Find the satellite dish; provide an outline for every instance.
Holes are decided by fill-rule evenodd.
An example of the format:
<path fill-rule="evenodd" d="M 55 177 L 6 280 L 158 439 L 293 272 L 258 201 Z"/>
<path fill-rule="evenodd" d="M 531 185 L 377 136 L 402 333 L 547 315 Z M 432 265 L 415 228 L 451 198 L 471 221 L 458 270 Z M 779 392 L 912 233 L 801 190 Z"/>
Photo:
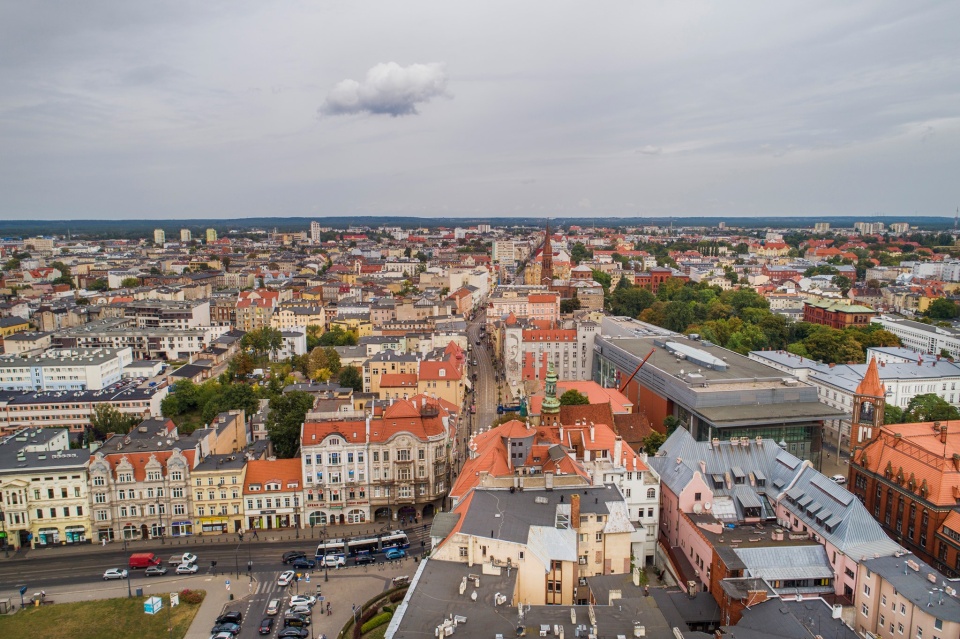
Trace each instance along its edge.
<path fill-rule="evenodd" d="M 711 510 L 712 506 L 713 505 L 709 502 L 708 502 L 704 504 L 704 509 L 708 511 Z"/>
<path fill-rule="evenodd" d="M 693 511 L 695 514 L 699 514 L 702 512 L 703 508 L 700 503 L 696 503 L 693 507 Z"/>

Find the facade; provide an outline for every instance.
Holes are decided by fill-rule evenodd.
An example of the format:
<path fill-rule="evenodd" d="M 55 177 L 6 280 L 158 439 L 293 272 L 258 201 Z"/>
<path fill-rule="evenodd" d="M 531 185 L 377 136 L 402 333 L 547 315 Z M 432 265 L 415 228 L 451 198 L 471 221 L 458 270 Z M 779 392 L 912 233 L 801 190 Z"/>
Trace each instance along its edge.
<path fill-rule="evenodd" d="M 161 246 L 166 243 L 165 231 L 162 229 L 155 229 L 153 233 L 154 239 L 154 243 Z"/>
<path fill-rule="evenodd" d="M 375 415 L 362 419 L 307 421 L 302 428 L 301 443 L 307 524 L 362 523 L 373 519 L 394 521 L 399 519 L 433 515 L 441 505 L 449 487 L 446 482 L 449 468 L 449 442 L 456 425 L 456 417 L 440 401 L 420 395 L 407 400 L 394 400 Z"/>
<path fill-rule="evenodd" d="M 111 318 L 60 331 L 54 335 L 53 344 L 54 348 L 103 348 L 120 349 L 129 347 L 133 353 L 134 359 L 150 359 L 173 360 L 186 359 L 202 351 L 210 343 L 213 333 L 209 328 L 139 328 L 134 325 L 134 320 L 130 318 Z"/>
<path fill-rule="evenodd" d="M 215 454 L 207 456 L 192 470 L 193 488 L 193 515 L 195 523 L 203 534 L 239 533 L 245 527 L 243 494 L 246 466 L 247 461 L 244 454 Z"/>
<path fill-rule="evenodd" d="M 87 487 L 87 464 L 90 458 L 86 450 L 70 449 L 68 430 L 49 428 L 26 428 L 0 439 L 0 508 L 4 525 L 0 542 L 15 549 L 77 544 L 89 541 L 91 536 L 90 498 Z"/>
<path fill-rule="evenodd" d="M 590 380 L 592 375 L 594 343 L 599 332 L 599 325 L 588 321 L 577 322 L 574 328 L 543 328 L 530 324 L 523 325 L 511 317 L 503 324 L 503 359 L 506 380 L 515 395 L 524 391 L 521 382 L 545 380 L 548 365 L 552 365 L 560 379 L 579 380 Z"/>
<path fill-rule="evenodd" d="M 842 329 L 850 327 L 866 327 L 878 313 L 870 307 L 842 302 L 822 300 L 808 300 L 804 303 L 803 316 L 803 321 L 832 327 L 838 329 Z"/>
<path fill-rule="evenodd" d="M 207 228 L 205 234 L 206 244 L 210 244 L 217 241 L 217 231 L 212 228 Z"/>
<path fill-rule="evenodd" d="M 902 345 L 919 353 L 939 354 L 945 352 L 951 357 L 960 359 L 960 331 L 950 327 L 941 327 L 905 319 L 882 315 L 872 320 L 874 322 L 880 324 L 883 328 L 897 336 L 901 341 Z"/>
<path fill-rule="evenodd" d="M 42 355 L 27 357 L 0 357 L 0 390 L 56 391 L 100 390 L 116 383 L 123 377 L 124 369 L 133 362 L 131 348 L 116 349 L 51 349 Z"/>
<path fill-rule="evenodd" d="M 246 463 L 246 474 L 243 492 L 244 500 L 244 518 L 246 522 L 246 529 L 251 531 L 301 527 L 303 488 L 301 473 L 301 460 L 297 458 L 284 459 L 251 460 Z"/>
<path fill-rule="evenodd" d="M 304 329 L 309 326 L 318 326 L 322 331 L 326 325 L 325 312 L 323 306 L 310 303 L 296 302 L 283 302 L 274 312 L 270 320 L 271 328 L 282 330 Z"/>
<path fill-rule="evenodd" d="M 190 229 L 180 229 L 180 239 L 181 243 L 187 243 L 192 241 L 192 233 Z"/>

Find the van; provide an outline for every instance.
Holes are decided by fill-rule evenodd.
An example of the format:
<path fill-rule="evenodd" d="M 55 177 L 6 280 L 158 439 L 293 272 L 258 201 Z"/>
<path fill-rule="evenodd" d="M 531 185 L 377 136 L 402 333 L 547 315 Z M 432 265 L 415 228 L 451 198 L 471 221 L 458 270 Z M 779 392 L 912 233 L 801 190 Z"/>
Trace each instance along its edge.
<path fill-rule="evenodd" d="M 161 559 L 154 553 L 135 553 L 130 556 L 129 563 L 129 569 L 137 569 L 146 568 L 150 566 L 156 566 L 162 563 Z"/>
<path fill-rule="evenodd" d="M 839 485 L 844 485 L 846 482 L 846 478 L 843 474 L 839 474 L 831 476 L 831 480 Z"/>

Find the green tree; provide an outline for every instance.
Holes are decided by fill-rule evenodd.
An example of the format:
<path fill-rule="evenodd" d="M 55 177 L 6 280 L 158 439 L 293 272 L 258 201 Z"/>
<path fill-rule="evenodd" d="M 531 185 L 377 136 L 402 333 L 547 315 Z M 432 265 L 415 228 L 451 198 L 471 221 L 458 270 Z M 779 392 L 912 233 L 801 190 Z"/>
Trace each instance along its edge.
<path fill-rule="evenodd" d="M 332 375 L 336 375 L 340 370 L 341 364 L 339 355 L 333 347 L 317 347 L 309 353 L 307 366 L 308 372 L 308 376 L 312 379 L 316 380 L 321 378 L 319 371 L 326 371 L 324 375 L 324 381 L 328 380 Z"/>
<path fill-rule="evenodd" d="M 932 319 L 936 319 L 949 320 L 958 317 L 958 309 L 956 304 L 950 300 L 943 298 L 938 298 L 931 303 L 927 309 L 926 316 Z"/>
<path fill-rule="evenodd" d="M 657 298 L 649 289 L 633 286 L 625 288 L 617 288 L 610 297 L 610 312 L 615 315 L 625 316 L 633 318 L 637 318 L 644 310 L 648 308 L 656 302 Z"/>
<path fill-rule="evenodd" d="M 349 365 L 342 368 L 339 373 L 338 381 L 341 386 L 353 388 L 357 392 L 361 392 L 363 389 L 363 384 L 362 371 L 356 366 Z"/>
<path fill-rule="evenodd" d="M 323 346 L 334 346 L 357 345 L 357 336 L 355 332 L 345 330 L 339 326 L 334 326 L 331 330 L 321 335 L 319 339 L 318 345 Z"/>
<path fill-rule="evenodd" d="M 564 314 L 568 314 L 580 309 L 581 307 L 581 303 L 579 299 L 575 297 L 567 299 L 561 300 L 560 305 L 560 312 Z"/>
<path fill-rule="evenodd" d="M 904 411 L 900 407 L 889 404 L 885 404 L 884 417 L 884 424 L 895 424 L 904 422 Z"/>
<path fill-rule="evenodd" d="M 240 409 L 244 410 L 246 415 L 251 415 L 259 409 L 259 400 L 251 386 L 242 383 L 221 385 L 217 382 L 206 382 L 205 384 L 216 384 L 217 391 L 203 406 L 201 413 L 204 423 L 211 423 L 220 412 Z"/>
<path fill-rule="evenodd" d="M 53 268 L 57 269 L 61 274 L 60 276 L 53 280 L 52 284 L 67 284 L 71 289 L 76 287 L 72 277 L 71 269 L 67 265 L 60 261 L 54 261 L 49 265 Z"/>
<path fill-rule="evenodd" d="M 299 449 L 300 431 L 307 412 L 313 407 L 314 399 L 311 394 L 300 391 L 295 391 L 270 399 L 270 412 L 267 419 L 267 431 L 277 456 L 281 458 L 291 458 L 296 456 Z"/>
<path fill-rule="evenodd" d="M 673 415 L 669 415 L 664 418 L 663 424 L 666 430 L 666 436 L 669 437 L 676 429 L 682 425 L 682 421 L 677 417 Z"/>
<path fill-rule="evenodd" d="M 96 405 L 90 418 L 91 429 L 96 439 L 101 440 L 105 439 L 107 435 L 112 433 L 121 434 L 128 434 L 140 421 L 139 416 L 122 413 L 111 404 L 100 403 Z"/>
<path fill-rule="evenodd" d="M 587 247 L 581 242 L 576 242 L 571 249 L 571 258 L 574 264 L 579 264 L 585 260 L 593 257 L 593 252 L 587 249 Z"/>
<path fill-rule="evenodd" d="M 612 280 L 610 275 L 598 269 L 592 269 L 592 279 L 600 284 L 604 290 L 605 296 L 609 291 L 611 286 Z"/>
<path fill-rule="evenodd" d="M 960 419 L 960 410 L 935 394 L 931 393 L 913 396 L 904 412 L 904 417 L 907 421 L 916 422 L 943 421 Z"/>
<path fill-rule="evenodd" d="M 136 277 L 127 277 L 121 280 L 121 288 L 135 288 L 141 285 L 140 279 Z"/>
<path fill-rule="evenodd" d="M 264 363 L 267 354 L 271 353 L 275 354 L 283 346 L 283 339 L 282 334 L 279 330 L 268 327 L 262 327 L 251 331 L 245 334 L 241 341 L 241 346 L 248 348 L 253 350 L 255 358 L 258 363 Z"/>
<path fill-rule="evenodd" d="M 110 289 L 107 279 L 100 278 L 90 283 L 86 286 L 87 290 L 94 291 L 106 291 Z"/>
<path fill-rule="evenodd" d="M 7 260 L 3 265 L 2 270 L 6 271 L 10 271 L 19 269 L 21 264 L 21 260 L 15 257 L 14 257 Z"/>
<path fill-rule="evenodd" d="M 642 443 L 644 452 L 651 456 L 655 455 L 666 440 L 667 436 L 656 431 L 655 430 L 642 439 Z"/>
<path fill-rule="evenodd" d="M 852 288 L 853 284 L 849 278 L 842 275 L 838 275 L 833 278 L 833 284 L 840 289 L 843 296 L 846 296 L 850 289 Z"/>
<path fill-rule="evenodd" d="M 250 354 L 245 351 L 240 351 L 228 362 L 227 372 L 232 379 L 240 378 L 244 378 L 252 373 L 255 367 L 255 363 Z"/>
<path fill-rule="evenodd" d="M 588 397 L 575 389 L 570 389 L 563 393 L 559 399 L 561 405 L 586 405 L 590 403 Z"/>

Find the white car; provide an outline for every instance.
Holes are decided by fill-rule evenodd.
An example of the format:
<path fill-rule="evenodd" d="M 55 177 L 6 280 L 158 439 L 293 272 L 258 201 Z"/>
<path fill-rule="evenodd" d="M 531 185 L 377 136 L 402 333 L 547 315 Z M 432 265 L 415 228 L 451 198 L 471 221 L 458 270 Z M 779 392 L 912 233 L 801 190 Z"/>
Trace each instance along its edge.
<path fill-rule="evenodd" d="M 316 597 L 311 596 L 307 595 L 296 595 L 290 598 L 290 606 L 293 607 L 303 605 L 311 607 L 315 605 L 317 600 Z"/>
<path fill-rule="evenodd" d="M 182 555 L 181 564 L 192 564 L 197 563 L 197 555 L 187 552 Z"/>
<path fill-rule="evenodd" d="M 199 569 L 196 564 L 191 564 L 183 563 L 176 568 L 176 574 L 192 574 L 197 573 Z"/>
<path fill-rule="evenodd" d="M 221 632 L 211 635 L 210 639 L 234 639 L 234 635 L 228 632 Z"/>
<path fill-rule="evenodd" d="M 846 478 L 844 475 L 838 474 L 837 475 L 833 475 L 830 479 L 834 482 L 840 485 L 842 485 L 846 484 Z"/>
<path fill-rule="evenodd" d="M 127 578 L 127 570 L 121 569 L 109 569 L 104 572 L 103 577 L 104 580 L 121 579 Z"/>
<path fill-rule="evenodd" d="M 323 564 L 330 568 L 344 567 L 346 565 L 346 561 L 345 556 L 341 555 L 326 555 L 323 559 Z"/>
<path fill-rule="evenodd" d="M 311 610 L 309 606 L 302 604 L 298 605 L 293 605 L 286 610 L 286 615 L 303 615 L 310 616 Z"/>
<path fill-rule="evenodd" d="M 285 571 L 279 576 L 278 581 L 278 586 L 284 587 L 289 585 L 293 580 L 295 575 L 294 571 Z"/>

